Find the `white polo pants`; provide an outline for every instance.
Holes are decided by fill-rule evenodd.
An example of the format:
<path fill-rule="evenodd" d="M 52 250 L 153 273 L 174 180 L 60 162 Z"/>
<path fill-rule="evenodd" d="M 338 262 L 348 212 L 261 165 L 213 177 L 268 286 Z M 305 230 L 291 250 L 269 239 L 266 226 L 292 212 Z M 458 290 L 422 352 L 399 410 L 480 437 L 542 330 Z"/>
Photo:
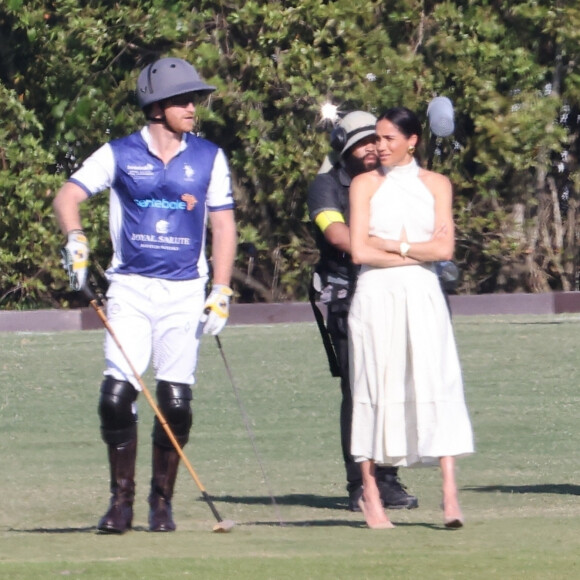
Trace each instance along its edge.
<path fill-rule="evenodd" d="M 124 351 L 139 375 L 144 374 L 152 358 L 156 380 L 187 384 L 193 384 L 203 326 L 199 323 L 204 307 L 206 278 L 183 281 L 170 281 L 134 275 L 122 275 L 116 274 L 111 277 L 111 281 L 107 294 L 107 317 Z M 107 368 L 104 374 L 112 376 L 118 380 L 128 380 L 140 391 L 140 387 L 134 376 L 127 361 L 107 331 L 104 346 Z"/>

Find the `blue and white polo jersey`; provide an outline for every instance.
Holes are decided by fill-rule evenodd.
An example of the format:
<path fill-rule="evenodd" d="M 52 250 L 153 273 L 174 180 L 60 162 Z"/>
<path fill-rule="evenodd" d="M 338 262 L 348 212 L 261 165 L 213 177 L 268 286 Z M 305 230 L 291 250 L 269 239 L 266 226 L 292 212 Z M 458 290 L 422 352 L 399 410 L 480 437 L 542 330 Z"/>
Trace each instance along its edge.
<path fill-rule="evenodd" d="M 205 255 L 206 228 L 208 212 L 234 209 L 229 168 L 223 151 L 213 143 L 188 133 L 183 135 L 180 151 L 166 166 L 150 149 L 151 138 L 148 128 L 144 127 L 141 131 L 104 145 L 89 157 L 69 180 L 78 185 L 91 197 L 106 189 L 110 189 L 110 206 L 109 223 L 114 252 L 109 273 L 135 274 L 171 280 L 189 280 L 208 275 L 208 267 Z"/>

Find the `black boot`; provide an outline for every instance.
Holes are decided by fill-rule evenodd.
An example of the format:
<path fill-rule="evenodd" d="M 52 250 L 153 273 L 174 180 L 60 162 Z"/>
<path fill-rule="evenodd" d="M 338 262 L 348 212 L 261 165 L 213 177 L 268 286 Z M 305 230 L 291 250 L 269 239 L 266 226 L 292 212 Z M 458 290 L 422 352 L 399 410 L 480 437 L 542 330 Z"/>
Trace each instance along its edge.
<path fill-rule="evenodd" d="M 121 534 L 131 529 L 133 516 L 133 506 L 135 491 L 135 468 L 137 441 L 134 439 L 125 444 L 116 446 L 108 445 L 108 452 L 111 475 L 111 497 L 109 509 L 99 522 L 98 531 L 105 533 Z"/>
<path fill-rule="evenodd" d="M 418 498 L 407 493 L 406 488 L 400 481 L 398 475 L 398 469 L 394 467 L 377 467 L 376 472 L 376 478 L 381 498 L 385 508 L 394 509 L 413 509 L 418 507 Z"/>
<path fill-rule="evenodd" d="M 173 520 L 171 502 L 179 464 L 179 456 L 177 452 L 174 448 L 165 448 L 153 443 L 152 473 L 151 488 L 149 499 L 150 510 L 149 513 L 149 529 L 153 532 L 168 532 L 176 530 L 176 526 Z"/>
<path fill-rule="evenodd" d="M 359 502 L 362 497 L 363 491 L 362 485 L 351 491 L 349 491 L 348 509 L 353 512 L 359 512 L 361 511 Z"/>
<path fill-rule="evenodd" d="M 362 496 L 362 477 L 360 463 L 355 462 L 351 456 L 345 456 L 345 466 L 347 478 L 347 491 L 349 495 L 348 506 L 349 511 L 360 512 L 359 501 Z"/>

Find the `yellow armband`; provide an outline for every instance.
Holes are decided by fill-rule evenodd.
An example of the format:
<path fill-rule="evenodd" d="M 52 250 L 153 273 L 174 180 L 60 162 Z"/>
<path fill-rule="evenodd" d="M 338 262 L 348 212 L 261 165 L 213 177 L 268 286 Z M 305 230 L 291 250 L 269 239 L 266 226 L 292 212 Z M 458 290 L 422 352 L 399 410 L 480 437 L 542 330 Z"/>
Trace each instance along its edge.
<path fill-rule="evenodd" d="M 320 212 L 315 218 L 314 221 L 323 233 L 332 223 L 346 223 L 344 217 L 340 212 L 332 210 L 328 210 Z"/>

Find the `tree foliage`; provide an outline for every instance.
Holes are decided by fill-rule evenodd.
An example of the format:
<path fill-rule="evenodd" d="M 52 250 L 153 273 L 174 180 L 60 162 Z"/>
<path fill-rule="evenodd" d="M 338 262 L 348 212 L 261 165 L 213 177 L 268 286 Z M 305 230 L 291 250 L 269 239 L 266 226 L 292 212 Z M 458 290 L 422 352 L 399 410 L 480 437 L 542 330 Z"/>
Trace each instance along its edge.
<path fill-rule="evenodd" d="M 395 104 L 404 104 L 425 118 L 428 101 L 438 93 L 451 97 L 456 109 L 456 135 L 435 140 L 425 128 L 423 156 L 436 170 L 448 173 L 454 184 L 458 241 L 457 258 L 463 272 L 461 292 L 577 290 L 578 170 L 580 7 L 570 1 L 524 0 L 445 1 L 307 0 L 296 2 L 241 0 L 195 2 L 151 0 L 113 3 L 96 0 L 6 0 L 0 8 L 0 179 L 4 209 L 0 217 L 0 298 L 5 307 L 67 302 L 66 281 L 59 267 L 58 249 L 62 242 L 49 207 L 58 185 L 101 143 L 134 130 L 144 122 L 132 93 L 139 69 L 160 56 L 180 56 L 193 63 L 205 79 L 218 87 L 207 106 L 199 109 L 199 131 L 225 149 L 231 162 L 241 243 L 235 278 L 238 300 L 274 301 L 305 298 L 311 267 L 317 256 L 305 203 L 306 190 L 328 148 L 328 125 L 320 118 L 320 106 L 328 100 L 346 111 L 356 108 L 377 112 Z M 109 259 L 106 196 L 83 207 L 83 218 L 95 263 L 105 268 Z"/>

